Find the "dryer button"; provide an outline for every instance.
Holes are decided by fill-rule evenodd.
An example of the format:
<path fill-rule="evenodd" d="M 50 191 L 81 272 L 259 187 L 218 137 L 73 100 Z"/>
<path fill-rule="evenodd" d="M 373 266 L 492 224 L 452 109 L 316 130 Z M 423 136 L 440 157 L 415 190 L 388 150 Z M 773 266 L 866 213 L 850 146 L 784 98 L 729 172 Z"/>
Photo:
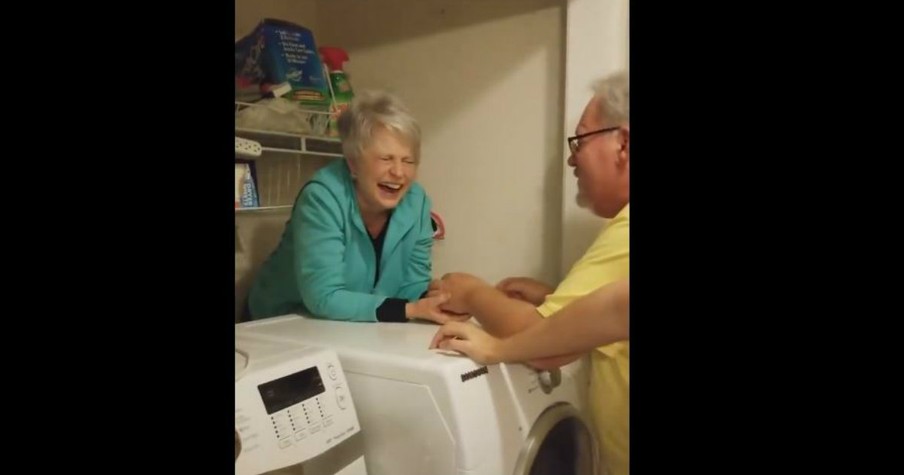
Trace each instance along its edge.
<path fill-rule="evenodd" d="M 343 410 L 347 408 L 347 400 L 348 396 L 343 386 L 336 386 L 335 391 L 338 407 Z"/>

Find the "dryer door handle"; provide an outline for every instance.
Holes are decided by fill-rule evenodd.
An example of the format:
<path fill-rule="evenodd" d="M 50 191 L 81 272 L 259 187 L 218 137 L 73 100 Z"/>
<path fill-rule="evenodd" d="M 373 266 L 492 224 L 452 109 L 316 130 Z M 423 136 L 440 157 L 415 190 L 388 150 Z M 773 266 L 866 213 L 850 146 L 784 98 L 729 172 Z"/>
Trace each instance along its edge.
<path fill-rule="evenodd" d="M 542 390 L 547 394 L 551 393 L 554 388 L 558 387 L 561 383 L 561 371 L 558 367 L 550 370 L 543 370 L 538 373 L 538 379 Z"/>

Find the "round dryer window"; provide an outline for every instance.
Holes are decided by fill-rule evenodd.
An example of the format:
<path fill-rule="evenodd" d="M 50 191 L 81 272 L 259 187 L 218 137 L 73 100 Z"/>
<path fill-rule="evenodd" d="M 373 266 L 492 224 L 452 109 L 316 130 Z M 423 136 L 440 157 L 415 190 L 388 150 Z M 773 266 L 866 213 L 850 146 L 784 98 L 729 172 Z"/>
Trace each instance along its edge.
<path fill-rule="evenodd" d="M 514 475 L 585 475 L 597 473 L 599 455 L 595 439 L 591 430 L 586 421 L 574 407 L 568 404 L 562 403 L 547 408 L 538 418 L 530 431 L 516 463 Z"/>

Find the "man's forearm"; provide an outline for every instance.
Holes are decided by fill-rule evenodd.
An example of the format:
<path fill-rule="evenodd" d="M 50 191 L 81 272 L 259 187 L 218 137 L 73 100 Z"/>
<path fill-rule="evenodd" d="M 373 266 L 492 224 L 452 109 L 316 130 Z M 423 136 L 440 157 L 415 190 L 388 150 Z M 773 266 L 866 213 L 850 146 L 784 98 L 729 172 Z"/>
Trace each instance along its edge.
<path fill-rule="evenodd" d="M 480 323 L 487 332 L 496 337 L 503 338 L 522 331 L 534 324 L 538 323 L 542 318 L 534 306 L 527 302 L 507 297 L 503 292 L 489 285 L 482 285 L 473 289 L 466 299 L 469 311 Z"/>
<path fill-rule="evenodd" d="M 533 366 L 545 369 L 562 365 L 574 360 L 582 353 L 597 347 L 628 339 L 629 315 L 629 292 L 627 280 L 605 286 L 573 302 L 548 318 L 500 342 L 498 351 L 503 360 L 531 360 Z"/>

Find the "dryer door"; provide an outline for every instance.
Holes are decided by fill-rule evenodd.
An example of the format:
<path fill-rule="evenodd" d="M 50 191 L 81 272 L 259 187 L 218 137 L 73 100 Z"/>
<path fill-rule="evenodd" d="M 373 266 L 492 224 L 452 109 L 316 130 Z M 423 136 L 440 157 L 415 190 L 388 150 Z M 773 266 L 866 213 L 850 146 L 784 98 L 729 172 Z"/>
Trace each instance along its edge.
<path fill-rule="evenodd" d="M 548 408 L 539 416 L 530 431 L 516 463 L 514 475 L 593 475 L 597 473 L 599 462 L 598 446 L 592 431 L 587 422 L 573 406 L 563 403 L 559 403 Z"/>

